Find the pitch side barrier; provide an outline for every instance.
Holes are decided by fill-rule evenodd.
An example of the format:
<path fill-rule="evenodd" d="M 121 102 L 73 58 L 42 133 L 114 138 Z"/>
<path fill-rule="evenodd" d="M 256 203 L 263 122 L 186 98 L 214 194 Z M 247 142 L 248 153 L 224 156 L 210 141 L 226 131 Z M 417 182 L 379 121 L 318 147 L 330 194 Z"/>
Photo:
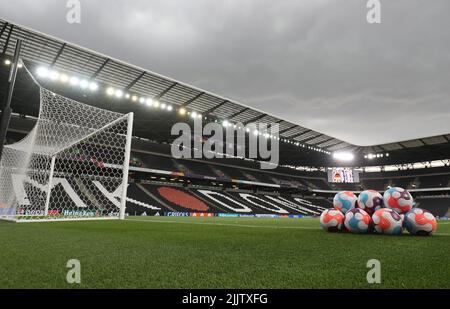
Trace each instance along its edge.
<path fill-rule="evenodd" d="M 450 191 L 450 187 L 439 187 L 437 188 L 426 188 L 412 189 L 408 189 L 409 192 L 427 192 L 446 191 Z M 335 193 L 333 194 L 341 192 L 343 190 L 329 190 L 315 189 L 311 189 L 310 192 L 317 193 L 328 193 L 330 194 Z M 354 192 L 356 194 L 358 194 L 362 192 L 361 190 L 357 191 L 351 191 Z M 380 193 L 383 193 L 384 191 L 385 190 L 381 190 Z"/>
<path fill-rule="evenodd" d="M 297 214 L 289 214 L 284 215 L 272 214 L 250 214 L 228 213 L 213 213 L 191 212 L 164 212 L 163 216 L 172 217 L 241 217 L 246 218 L 250 217 L 263 218 L 311 218 L 314 216 L 309 216 Z"/>

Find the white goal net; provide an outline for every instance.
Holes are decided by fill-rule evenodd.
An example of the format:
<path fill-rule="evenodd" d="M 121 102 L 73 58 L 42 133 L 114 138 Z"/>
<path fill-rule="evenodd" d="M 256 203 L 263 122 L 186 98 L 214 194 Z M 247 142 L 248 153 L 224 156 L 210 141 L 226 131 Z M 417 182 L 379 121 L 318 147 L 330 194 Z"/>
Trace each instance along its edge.
<path fill-rule="evenodd" d="M 38 120 L 31 132 L 19 142 L 5 146 L 0 163 L 0 219 L 29 222 L 34 221 L 100 219 L 124 219 L 127 188 L 133 117 L 132 113 L 126 115 L 90 106 L 64 97 L 40 87 L 40 107 Z"/>

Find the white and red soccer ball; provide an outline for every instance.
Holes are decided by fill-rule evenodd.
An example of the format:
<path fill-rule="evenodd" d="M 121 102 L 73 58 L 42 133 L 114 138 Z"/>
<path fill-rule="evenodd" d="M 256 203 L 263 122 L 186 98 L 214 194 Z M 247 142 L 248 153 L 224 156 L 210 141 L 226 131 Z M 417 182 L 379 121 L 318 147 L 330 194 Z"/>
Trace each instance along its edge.
<path fill-rule="evenodd" d="M 344 225 L 347 230 L 353 233 L 364 234 L 362 233 L 367 233 L 371 224 L 371 217 L 365 210 L 358 208 L 353 208 L 355 209 L 350 209 L 345 215 Z"/>
<path fill-rule="evenodd" d="M 437 221 L 433 214 L 426 210 L 419 208 L 414 208 L 405 214 L 404 223 L 405 228 L 407 229 L 410 234 L 415 235 L 419 235 L 423 236 L 432 235 L 436 231 L 437 227 Z"/>
<path fill-rule="evenodd" d="M 323 229 L 329 232 L 338 232 L 342 230 L 344 221 L 344 216 L 341 211 L 334 209 L 327 209 L 322 212 L 322 213 L 320 217 L 320 224 Z"/>
<path fill-rule="evenodd" d="M 353 192 L 349 191 L 343 191 L 336 194 L 333 200 L 333 204 L 334 208 L 340 211 L 344 214 L 351 209 L 355 208 L 356 202 L 357 202 L 357 198 L 355 194 Z"/>
<path fill-rule="evenodd" d="M 365 210 L 365 211 L 371 215 L 377 210 L 381 208 L 383 208 L 383 197 L 378 191 L 374 190 L 365 190 L 359 194 L 357 204 L 358 208 Z"/>
<path fill-rule="evenodd" d="M 403 221 L 400 215 L 395 211 L 389 208 L 383 208 L 376 211 L 372 216 L 373 227 L 375 232 L 380 234 L 384 234 L 397 235 L 401 234 L 403 227 L 402 228 Z"/>
<path fill-rule="evenodd" d="M 383 198 L 385 207 L 395 210 L 398 214 L 404 214 L 411 210 L 413 206 L 413 199 L 410 193 L 406 190 L 402 188 L 398 187 L 394 187 L 387 189 L 384 193 Z"/>

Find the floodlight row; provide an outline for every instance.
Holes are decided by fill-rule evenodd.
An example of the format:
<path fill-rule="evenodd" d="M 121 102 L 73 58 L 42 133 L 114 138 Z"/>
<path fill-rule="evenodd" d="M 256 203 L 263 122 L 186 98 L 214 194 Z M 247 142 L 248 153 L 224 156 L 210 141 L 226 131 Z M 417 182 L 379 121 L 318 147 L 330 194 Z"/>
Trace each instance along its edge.
<path fill-rule="evenodd" d="M 139 95 L 128 92 L 122 89 L 111 87 L 107 87 L 105 90 L 106 95 L 118 99 L 126 99 L 146 106 L 168 111 L 175 111 L 182 116 L 187 116 L 193 119 L 209 119 L 196 111 L 189 111 L 184 107 L 175 108 L 169 104 L 159 102 L 157 99 Z M 96 91 L 99 89 L 99 85 L 93 81 L 80 78 L 74 75 L 72 76 L 47 67 L 38 67 L 36 71 L 38 77 L 57 82 L 57 81 L 74 86 L 78 86 L 82 89 L 88 89 L 92 91 Z M 253 130 L 240 124 L 235 124 L 228 120 L 222 120 L 221 123 L 224 128 L 233 128 L 237 130 L 245 130 L 247 133 L 273 140 L 277 140 L 284 143 L 325 154 L 330 155 L 332 153 L 321 148 L 301 143 L 297 141 L 285 138 L 272 134 L 258 130 Z M 11 60 L 5 60 L 6 65 L 11 65 Z M 217 118 L 214 122 L 218 122 Z"/>
<path fill-rule="evenodd" d="M 365 157 L 363 158 L 371 160 L 377 158 L 389 157 L 389 153 L 383 153 L 373 154 L 371 153 L 363 156 Z"/>

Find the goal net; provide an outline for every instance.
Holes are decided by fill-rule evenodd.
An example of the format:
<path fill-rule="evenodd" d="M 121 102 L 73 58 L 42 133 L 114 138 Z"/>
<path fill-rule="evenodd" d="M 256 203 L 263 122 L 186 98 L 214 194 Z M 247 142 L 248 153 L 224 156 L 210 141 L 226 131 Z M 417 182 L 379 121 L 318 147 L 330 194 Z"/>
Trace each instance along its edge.
<path fill-rule="evenodd" d="M 133 115 L 132 113 L 126 115 L 90 106 L 67 98 L 40 87 L 40 103 L 39 116 L 33 130 L 19 142 L 5 146 L 0 162 L 0 219 L 22 222 L 39 221 L 100 219 L 124 219 L 127 189 Z"/>

